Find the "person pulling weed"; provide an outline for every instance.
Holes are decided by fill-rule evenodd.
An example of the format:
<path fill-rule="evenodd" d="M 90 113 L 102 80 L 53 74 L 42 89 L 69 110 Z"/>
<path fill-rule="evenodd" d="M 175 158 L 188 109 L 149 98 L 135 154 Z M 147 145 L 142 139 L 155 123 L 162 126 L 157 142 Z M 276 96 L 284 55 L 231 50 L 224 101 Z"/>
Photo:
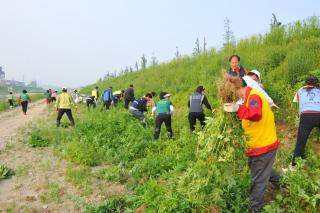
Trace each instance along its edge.
<path fill-rule="evenodd" d="M 173 104 L 169 98 L 170 96 L 171 95 L 166 92 L 161 92 L 159 96 L 160 96 L 160 99 L 152 110 L 154 112 L 156 112 L 156 117 L 154 135 L 154 139 L 156 140 L 158 139 L 160 134 L 161 128 L 162 123 L 165 123 L 167 131 L 167 134 L 169 138 L 172 138 L 173 134 L 172 128 L 171 125 L 171 117 L 174 110 Z"/>
<path fill-rule="evenodd" d="M 114 98 L 112 90 L 113 89 L 110 85 L 110 87 L 104 91 L 102 96 L 105 108 L 106 108 L 106 112 L 107 111 L 111 108 L 110 107 L 114 100 Z"/>
<path fill-rule="evenodd" d="M 88 111 L 92 105 L 94 109 L 95 107 L 96 109 L 96 106 L 95 97 L 93 96 L 89 96 L 86 98 L 86 103 Z"/>
<path fill-rule="evenodd" d="M 128 109 L 130 102 L 133 102 L 135 99 L 134 90 L 134 86 L 131 84 L 127 90 L 125 91 L 124 96 L 124 108 L 127 109 Z"/>
<path fill-rule="evenodd" d="M 147 103 L 152 97 L 153 96 L 149 93 L 147 93 L 144 97 L 136 99 L 133 102 L 129 108 L 129 112 L 131 113 L 133 117 L 139 120 L 140 120 L 141 123 L 143 127 L 146 127 L 146 123 L 145 119 L 144 112 L 147 112 Z"/>
<path fill-rule="evenodd" d="M 200 121 L 202 128 L 205 126 L 205 115 L 203 111 L 202 105 L 204 104 L 208 109 L 212 111 L 212 108 L 208 101 L 207 97 L 203 94 L 203 93 L 205 89 L 203 86 L 198 86 L 195 93 L 190 96 L 189 99 L 188 104 L 189 112 L 188 116 L 191 133 L 195 131 L 196 120 L 198 119 Z"/>
<path fill-rule="evenodd" d="M 317 127 L 320 128 L 320 90 L 319 79 L 314 76 L 309 76 L 305 82 L 305 86 L 300 89 L 296 94 L 293 101 L 299 103 L 299 125 L 296 144 L 293 156 L 292 162 L 292 166 L 296 165 L 295 159 L 299 157 L 305 159 L 305 147 L 309 136 L 312 129 Z"/>
<path fill-rule="evenodd" d="M 73 105 L 76 107 L 72 98 L 67 92 L 67 90 L 64 86 L 62 89 L 62 93 L 58 95 L 57 99 L 56 106 L 58 113 L 58 114 L 56 122 L 56 127 L 59 127 L 62 116 L 66 113 L 70 122 L 71 126 L 74 126 L 75 124 L 74 119 L 72 113 L 71 106 Z"/>
<path fill-rule="evenodd" d="M 244 99 L 244 103 L 234 108 L 234 112 L 237 112 L 238 116 L 242 121 L 242 126 L 244 130 L 244 133 L 247 138 L 246 145 L 246 154 L 248 157 L 248 162 L 251 173 L 251 187 L 249 197 L 249 212 L 262 212 L 264 205 L 264 196 L 267 183 L 270 182 L 275 189 L 279 188 L 280 176 L 272 169 L 275 159 L 279 143 L 277 136 L 273 112 L 272 111 L 265 96 L 257 90 L 244 86 L 240 78 L 226 75 L 220 87 L 220 95 L 223 100 L 227 100 L 234 99 L 235 102 L 240 99 Z"/>

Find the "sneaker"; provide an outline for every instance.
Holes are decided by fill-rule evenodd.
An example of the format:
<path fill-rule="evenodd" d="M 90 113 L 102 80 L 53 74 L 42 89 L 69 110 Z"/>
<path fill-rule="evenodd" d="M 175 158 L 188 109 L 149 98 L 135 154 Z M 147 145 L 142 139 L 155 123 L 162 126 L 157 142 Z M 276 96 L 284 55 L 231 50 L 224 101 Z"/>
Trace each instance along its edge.
<path fill-rule="evenodd" d="M 291 172 L 295 172 L 296 170 L 296 166 L 292 166 L 291 164 L 286 168 L 282 168 L 282 170 L 285 174 L 286 173 L 290 171 Z"/>

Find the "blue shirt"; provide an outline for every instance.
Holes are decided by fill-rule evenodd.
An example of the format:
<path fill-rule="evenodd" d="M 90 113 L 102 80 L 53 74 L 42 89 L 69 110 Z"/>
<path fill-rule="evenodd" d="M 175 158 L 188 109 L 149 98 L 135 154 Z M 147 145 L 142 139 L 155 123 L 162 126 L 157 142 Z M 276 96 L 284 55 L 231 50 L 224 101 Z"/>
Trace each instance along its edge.
<path fill-rule="evenodd" d="M 319 112 L 320 114 L 320 89 L 316 88 L 311 88 L 313 89 L 308 90 L 305 88 L 301 88 L 297 93 L 297 97 L 299 104 L 299 114 L 301 114 L 307 112 Z"/>

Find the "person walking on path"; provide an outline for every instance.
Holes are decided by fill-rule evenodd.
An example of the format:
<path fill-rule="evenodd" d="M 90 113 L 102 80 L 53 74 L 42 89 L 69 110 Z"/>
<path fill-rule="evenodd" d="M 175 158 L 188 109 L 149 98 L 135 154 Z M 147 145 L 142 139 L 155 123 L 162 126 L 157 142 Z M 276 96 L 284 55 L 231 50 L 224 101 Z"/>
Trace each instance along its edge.
<path fill-rule="evenodd" d="M 26 90 L 23 90 L 21 95 L 18 98 L 18 104 L 21 104 L 23 113 L 25 115 L 27 115 L 28 103 L 32 102 L 31 101 L 30 97 L 27 92 Z"/>
<path fill-rule="evenodd" d="M 130 102 L 133 102 L 135 99 L 134 90 L 134 86 L 131 84 L 127 90 L 125 91 L 124 96 L 124 108 L 127 109 L 128 109 Z"/>
<path fill-rule="evenodd" d="M 207 108 L 212 111 L 212 108 L 203 92 L 206 89 L 202 86 L 198 86 L 195 93 L 190 96 L 189 99 L 188 103 L 189 113 L 188 117 L 189 121 L 190 128 L 191 132 L 195 131 L 196 120 L 198 119 L 200 121 L 202 128 L 205 126 L 205 115 L 203 111 L 202 105 L 204 104 L 206 107 Z"/>
<path fill-rule="evenodd" d="M 247 138 L 246 145 L 246 154 L 248 157 L 248 162 L 251 173 L 251 187 L 249 195 L 249 212 L 262 212 L 264 205 L 264 196 L 267 183 L 270 182 L 273 189 L 279 189 L 280 176 L 273 170 L 273 166 L 279 144 L 277 136 L 274 115 L 264 95 L 257 90 L 247 87 L 243 87 L 241 79 L 237 77 L 227 76 L 224 79 L 220 89 L 220 94 L 223 100 L 227 100 L 230 97 L 234 97 L 239 100 L 240 98 L 244 99 L 244 103 L 235 108 L 233 112 L 237 112 L 238 116 L 241 120 L 244 133 Z"/>
<path fill-rule="evenodd" d="M 305 147 L 309 136 L 312 129 L 317 127 L 320 128 L 320 94 L 319 79 L 314 76 L 309 76 L 305 82 L 305 86 L 300 89 L 295 95 L 294 102 L 297 102 L 299 105 L 299 124 L 297 136 L 297 140 L 293 156 L 292 162 L 292 166 L 296 165 L 295 159 L 299 157 L 305 159 Z"/>
<path fill-rule="evenodd" d="M 74 126 L 75 124 L 74 119 L 72 113 L 71 106 L 73 105 L 76 107 L 72 98 L 67 92 L 67 90 L 64 86 L 62 89 L 62 93 L 58 95 L 57 99 L 56 106 L 58 113 L 58 114 L 56 122 L 56 127 L 59 127 L 62 116 L 66 113 L 70 122 L 71 126 Z"/>
<path fill-rule="evenodd" d="M 147 103 L 152 97 L 153 96 L 149 93 L 147 93 L 144 97 L 140 98 L 134 100 L 129 108 L 129 112 L 131 113 L 133 117 L 139 120 L 140 120 L 141 123 L 143 127 L 146 127 L 146 123 L 145 119 L 144 112 L 147 112 Z"/>
<path fill-rule="evenodd" d="M 111 108 L 110 107 L 114 100 L 114 98 L 112 90 L 113 88 L 111 86 L 106 90 L 104 91 L 102 96 L 105 108 L 106 108 L 106 112 L 107 111 Z"/>
<path fill-rule="evenodd" d="M 8 101 L 10 109 L 11 109 L 14 107 L 13 100 L 14 102 L 13 98 L 14 99 L 13 97 L 13 93 L 11 92 L 9 92 L 9 94 L 7 98 L 8 98 Z"/>
<path fill-rule="evenodd" d="M 151 111 L 156 112 L 156 117 L 154 134 L 154 138 L 156 141 L 159 137 L 161 129 L 162 123 L 165 123 L 167 131 L 167 134 L 169 138 L 172 138 L 173 134 L 172 128 L 171 125 L 171 117 L 174 110 L 173 104 L 172 103 L 170 99 L 169 101 L 170 94 L 169 94 L 166 92 L 161 92 L 159 96 L 160 96 L 160 99 Z"/>

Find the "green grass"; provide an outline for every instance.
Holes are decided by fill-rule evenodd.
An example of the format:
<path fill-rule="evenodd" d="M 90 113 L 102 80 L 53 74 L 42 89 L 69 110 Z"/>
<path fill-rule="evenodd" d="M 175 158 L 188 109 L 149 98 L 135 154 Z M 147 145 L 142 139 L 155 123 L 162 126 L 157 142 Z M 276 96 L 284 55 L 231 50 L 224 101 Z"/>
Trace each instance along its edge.
<path fill-rule="evenodd" d="M 320 77 L 319 65 L 320 47 L 320 27 L 318 18 L 312 17 L 306 20 L 280 27 L 264 35 L 258 35 L 240 40 L 234 48 L 228 48 L 217 51 L 213 50 L 194 57 L 186 57 L 98 83 L 102 89 L 111 85 L 115 90 L 127 88 L 129 84 L 134 83 L 137 96 L 141 96 L 146 92 L 170 91 L 176 109 L 173 119 L 174 139 L 166 139 L 164 127 L 159 141 L 153 141 L 153 127 L 154 119 L 147 115 L 148 128 L 144 129 L 139 123 L 120 107 L 106 112 L 99 112 L 100 105 L 96 110 L 86 111 L 85 107 L 80 107 L 75 113 L 77 119 L 76 128 L 63 128 L 47 131 L 49 127 L 40 128 L 38 135 L 58 150 L 65 159 L 81 166 L 78 168 L 69 168 L 66 175 L 70 182 L 90 193 L 89 180 L 93 177 L 112 182 L 125 184 L 133 194 L 111 197 L 99 206 L 89 205 L 86 212 L 132 212 L 139 207 L 146 212 L 208 212 L 210 208 L 217 208 L 224 212 L 247 212 L 250 184 L 250 175 L 244 150 L 245 143 L 239 121 L 234 115 L 224 113 L 217 92 L 217 87 L 223 71 L 228 67 L 227 57 L 233 53 L 239 54 L 245 67 L 261 71 L 265 88 L 282 109 L 275 112 L 277 120 L 293 125 L 296 121 L 296 107 L 292 103 L 293 94 L 303 83 L 305 77 L 311 73 Z M 316 212 L 320 207 L 320 168 L 319 154 L 315 153 L 308 143 L 307 160 L 299 162 L 298 172 L 283 174 L 284 191 L 272 192 L 275 196 L 272 202 L 264 208 L 266 212 Z M 208 117 L 206 129 L 202 130 L 198 129 L 196 136 L 189 131 L 186 105 L 189 97 L 198 85 L 204 85 L 209 100 L 217 110 L 214 114 L 206 111 Z M 289 165 L 293 146 L 288 150 L 279 150 L 275 165 L 278 170 Z M 80 92 L 89 94 L 94 85 L 90 85 Z M 319 134 L 313 133 L 309 143 L 317 138 Z M 95 165 L 102 169 L 91 172 Z"/>

